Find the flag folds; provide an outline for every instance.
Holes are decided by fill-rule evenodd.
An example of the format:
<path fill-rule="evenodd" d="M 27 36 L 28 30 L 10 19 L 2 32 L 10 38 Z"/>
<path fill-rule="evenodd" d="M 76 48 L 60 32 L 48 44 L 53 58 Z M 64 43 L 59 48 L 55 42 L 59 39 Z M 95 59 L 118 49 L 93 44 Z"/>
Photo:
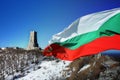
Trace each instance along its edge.
<path fill-rule="evenodd" d="M 119 44 L 120 46 L 120 8 L 115 8 L 117 9 L 108 10 L 91 14 L 84 16 L 78 19 L 74 22 L 67 28 L 61 32 L 52 36 L 54 37 L 49 41 L 50 43 L 50 45 L 45 48 L 43 52 L 45 56 L 54 56 L 63 60 L 74 60 L 80 57 L 85 56 L 91 55 L 93 54 L 97 54 L 104 51 L 113 49 L 118 50 L 120 50 Z"/>

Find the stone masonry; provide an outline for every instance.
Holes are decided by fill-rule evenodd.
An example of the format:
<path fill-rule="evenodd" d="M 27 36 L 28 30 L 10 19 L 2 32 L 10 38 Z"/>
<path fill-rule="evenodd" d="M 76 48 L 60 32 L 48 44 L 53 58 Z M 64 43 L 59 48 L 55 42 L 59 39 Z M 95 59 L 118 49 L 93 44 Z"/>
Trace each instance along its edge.
<path fill-rule="evenodd" d="M 29 44 L 28 45 L 27 50 L 40 49 L 37 41 L 37 32 L 35 31 L 31 31 L 30 34 Z"/>

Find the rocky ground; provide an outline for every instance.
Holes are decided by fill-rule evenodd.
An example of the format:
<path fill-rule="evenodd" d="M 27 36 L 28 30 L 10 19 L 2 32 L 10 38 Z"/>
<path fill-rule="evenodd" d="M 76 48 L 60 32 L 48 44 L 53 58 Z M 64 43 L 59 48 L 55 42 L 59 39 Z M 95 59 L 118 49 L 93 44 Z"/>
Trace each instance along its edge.
<path fill-rule="evenodd" d="M 70 70 L 68 71 L 72 71 L 71 74 L 71 76 L 66 79 L 69 80 L 120 80 L 120 59 L 119 57 L 115 57 L 105 56 L 105 55 L 103 56 L 99 54 L 100 55 L 97 55 L 85 57 L 80 58 L 71 63 L 68 67 L 70 67 Z"/>

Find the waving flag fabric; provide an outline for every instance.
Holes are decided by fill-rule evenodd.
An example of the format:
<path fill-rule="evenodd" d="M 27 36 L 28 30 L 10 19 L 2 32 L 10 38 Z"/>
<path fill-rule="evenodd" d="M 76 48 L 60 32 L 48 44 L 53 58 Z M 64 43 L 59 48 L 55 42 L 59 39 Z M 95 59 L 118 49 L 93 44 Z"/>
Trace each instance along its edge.
<path fill-rule="evenodd" d="M 114 49 L 116 50 L 120 50 L 120 8 L 115 9 L 109 10 L 108 10 L 91 14 L 84 16 L 78 19 L 74 22 L 67 28 L 61 32 L 55 35 L 53 35 L 53 38 L 49 41 L 50 43 L 51 44 L 44 49 L 44 54 L 47 56 L 54 56 L 61 59 L 66 60 L 74 60 L 80 57 L 85 56 L 91 55 L 93 54 L 97 54 L 103 51 Z"/>

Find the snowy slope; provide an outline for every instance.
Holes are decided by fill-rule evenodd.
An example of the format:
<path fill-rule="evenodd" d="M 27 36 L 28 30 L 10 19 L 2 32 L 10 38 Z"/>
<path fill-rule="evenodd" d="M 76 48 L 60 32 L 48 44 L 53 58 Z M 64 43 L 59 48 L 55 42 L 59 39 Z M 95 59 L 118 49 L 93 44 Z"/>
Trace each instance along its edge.
<path fill-rule="evenodd" d="M 67 66 L 72 62 L 68 61 L 63 61 L 61 60 L 57 61 L 59 60 L 54 60 L 52 61 L 42 61 L 40 65 L 39 63 L 39 65 L 41 68 L 35 71 L 33 71 L 24 77 L 17 80 L 59 80 L 57 79 L 61 80 L 62 79 L 63 80 L 68 76 L 71 74 L 64 73 L 63 69 L 64 70 L 68 69 L 65 67 Z"/>
<path fill-rule="evenodd" d="M 60 79 L 64 80 L 65 78 L 70 76 L 70 72 L 68 70 L 67 72 L 63 70 L 70 69 L 67 67 L 66 69 L 66 65 L 67 66 L 72 62 L 68 61 L 65 61 L 57 59 L 52 56 L 53 57 L 49 57 L 43 56 L 41 52 L 36 50 L 27 51 L 23 49 L 19 48 L 15 49 L 17 48 L 0 48 L 0 80 L 59 80 L 57 79 L 62 80 Z"/>

